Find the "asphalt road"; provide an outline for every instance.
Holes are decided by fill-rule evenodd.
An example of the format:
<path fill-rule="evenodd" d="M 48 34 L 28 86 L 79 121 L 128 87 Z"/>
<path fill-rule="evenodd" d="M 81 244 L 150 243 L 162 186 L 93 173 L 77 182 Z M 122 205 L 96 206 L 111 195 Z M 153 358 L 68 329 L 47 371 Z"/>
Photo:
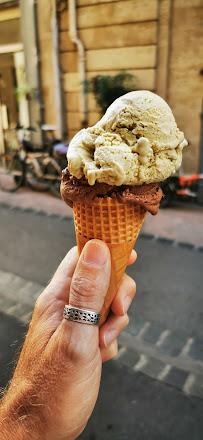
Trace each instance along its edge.
<path fill-rule="evenodd" d="M 91 418 L 86 428 L 80 437 L 80 440 L 181 440 L 201 440 L 203 428 L 203 420 L 202 416 L 203 406 L 203 401 L 196 397 L 191 396 L 187 396 L 182 392 L 172 387 L 153 379 L 139 372 L 133 372 L 130 368 L 121 365 L 117 362 L 112 360 L 107 363 L 103 366 L 102 378 L 99 396 L 97 403 Z M 5 387 L 12 374 L 24 336 L 26 329 L 19 321 L 0 312 L 0 387 Z"/>
<path fill-rule="evenodd" d="M 203 420 L 202 416 L 203 406 L 203 401 L 196 397 L 191 396 L 187 396 L 182 392 L 172 387 L 158 381 L 150 378 L 144 374 L 138 372 L 134 372 L 129 368 L 120 364 L 113 360 L 106 363 L 103 367 L 102 378 L 99 396 L 94 412 L 84 432 L 78 439 L 83 440 L 184 440 L 201 440 L 203 428 Z M 25 326 L 13 317 L 0 313 L 0 387 L 5 387 L 11 375 L 18 357 L 19 348 L 21 347 L 26 330 Z"/>
<path fill-rule="evenodd" d="M 84 432 L 79 438 L 83 440 L 198 440 L 202 439 L 203 425 L 202 411 L 203 407 L 203 401 L 197 397 L 187 395 L 175 387 L 154 379 L 119 362 L 113 360 L 104 365 L 100 393 L 94 412 Z M 160 242 L 140 236 L 135 247 L 138 253 L 138 260 L 136 265 L 128 269 L 128 273 L 136 279 L 137 287 L 136 299 L 131 307 L 130 315 L 135 322 L 141 319 L 162 323 L 166 328 L 175 329 L 179 332 L 186 331 L 195 337 L 200 338 L 202 330 L 201 309 L 202 265 L 203 254 L 193 248 L 176 247 L 167 242 Z M 0 222 L 0 269 L 17 274 L 27 279 L 43 284 L 47 283 L 59 263 L 65 254 L 75 243 L 74 227 L 72 220 L 64 220 L 57 217 L 13 210 L 1 207 Z M 0 312 L 0 386 L 4 388 L 11 375 L 16 354 L 21 344 L 26 329 L 19 320 Z"/>
<path fill-rule="evenodd" d="M 163 323 L 165 327 L 185 331 L 192 336 L 199 337 L 203 335 L 202 291 L 203 279 L 203 253 L 192 248 L 175 247 L 169 243 L 152 240 L 142 237 L 137 240 L 135 248 L 139 256 L 136 264 L 126 270 L 137 282 L 137 294 L 130 311 L 131 316 L 141 317 L 146 320 L 153 320 Z M 25 278 L 44 284 L 48 282 L 58 265 L 68 250 L 75 245 L 75 236 L 73 219 L 60 220 L 58 216 L 35 215 L 31 212 L 22 212 L 22 210 L 12 210 L 1 208 L 0 223 L 1 227 L 0 268 L 21 275 Z"/>

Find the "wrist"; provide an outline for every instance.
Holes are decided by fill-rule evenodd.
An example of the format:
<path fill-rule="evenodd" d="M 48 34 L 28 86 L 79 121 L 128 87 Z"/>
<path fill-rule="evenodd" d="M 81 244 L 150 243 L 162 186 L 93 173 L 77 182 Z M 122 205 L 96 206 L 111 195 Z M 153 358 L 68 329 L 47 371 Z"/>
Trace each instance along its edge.
<path fill-rule="evenodd" d="M 8 415 L 6 415 L 3 411 L 2 415 L 0 412 L 0 424 L 1 440 L 13 440 L 15 437 L 15 440 L 28 440 L 28 434 L 26 434 L 25 430 L 21 423 L 17 422 L 18 421 L 14 422 L 10 419 Z"/>
<path fill-rule="evenodd" d="M 31 405 L 30 408 L 21 401 L 13 396 L 9 396 L 9 391 L 0 405 L 0 426 L 1 440 L 38 440 L 43 437 L 41 435 L 43 430 L 40 430 L 41 422 L 37 416 L 33 414 L 33 409 Z"/>

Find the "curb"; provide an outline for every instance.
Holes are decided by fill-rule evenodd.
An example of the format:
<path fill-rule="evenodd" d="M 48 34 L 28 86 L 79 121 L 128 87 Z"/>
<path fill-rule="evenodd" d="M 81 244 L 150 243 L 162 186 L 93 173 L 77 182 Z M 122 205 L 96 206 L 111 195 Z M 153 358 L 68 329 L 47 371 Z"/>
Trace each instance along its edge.
<path fill-rule="evenodd" d="M 128 347 L 120 345 L 117 356 L 113 360 L 114 362 L 118 362 L 122 365 L 128 367 L 135 375 L 138 371 L 156 380 L 163 382 L 168 385 L 181 390 L 185 394 L 189 396 L 194 396 L 203 399 L 203 374 L 191 373 L 183 370 L 174 366 L 170 362 L 165 362 L 152 356 L 147 355 L 141 351 L 132 350 Z"/>

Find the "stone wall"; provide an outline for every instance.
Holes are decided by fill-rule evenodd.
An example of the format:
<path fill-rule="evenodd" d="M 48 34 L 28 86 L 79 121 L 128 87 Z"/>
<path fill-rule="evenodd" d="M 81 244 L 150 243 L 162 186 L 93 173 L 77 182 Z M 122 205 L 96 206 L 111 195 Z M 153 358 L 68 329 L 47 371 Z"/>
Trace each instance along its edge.
<path fill-rule="evenodd" d="M 184 170 L 189 173 L 198 171 L 200 132 L 200 119 L 202 91 L 202 77 L 199 72 L 202 67 L 201 60 L 201 29 L 200 25 L 202 12 L 200 0 L 77 0 L 77 18 L 78 34 L 84 44 L 86 53 L 86 77 L 90 78 L 98 74 L 115 74 L 122 70 L 132 73 L 138 78 L 138 88 L 152 90 L 167 100 L 173 111 L 179 128 L 184 131 L 190 145 L 184 150 Z M 80 130 L 82 125 L 80 109 L 80 83 L 78 65 L 78 54 L 76 45 L 71 42 L 69 35 L 69 13 L 68 7 L 59 14 L 59 32 L 60 60 L 63 95 L 65 106 L 65 117 L 68 129 L 69 139 Z M 39 23 L 41 71 L 46 123 L 56 123 L 56 107 L 55 103 L 51 29 L 50 25 L 51 13 L 49 0 L 41 0 L 38 4 L 39 13 L 38 15 Z M 92 125 L 97 122 L 100 117 L 100 111 L 97 107 L 93 96 L 88 95 L 88 124 Z"/>
<path fill-rule="evenodd" d="M 108 74 L 113 75 L 122 70 L 129 72 L 137 77 L 138 81 L 138 88 L 143 89 L 155 90 L 156 47 L 157 39 L 158 0 L 136 0 L 116 1 L 108 0 L 104 1 L 92 0 L 78 0 L 77 14 L 79 35 L 86 49 L 86 75 L 88 79 L 98 74 Z M 60 57 L 63 76 L 66 107 L 69 136 L 72 137 L 81 127 L 81 121 L 79 109 L 79 92 L 78 55 L 76 47 L 70 40 L 68 29 L 69 23 L 69 14 L 67 8 L 60 16 Z M 100 117 L 100 111 L 97 107 L 93 96 L 88 96 L 88 124 L 92 125 L 97 122 Z"/>
<path fill-rule="evenodd" d="M 171 28 L 171 46 L 169 60 L 168 95 L 167 100 L 172 109 L 177 122 L 180 129 L 184 131 L 186 137 L 189 142 L 189 146 L 185 148 L 184 153 L 183 167 L 185 172 L 195 172 L 199 171 L 199 156 L 200 134 L 200 117 L 203 95 L 203 76 L 200 75 L 200 71 L 203 67 L 203 58 L 202 54 L 203 40 L 203 5 L 202 0 L 174 0 L 173 4 Z"/>

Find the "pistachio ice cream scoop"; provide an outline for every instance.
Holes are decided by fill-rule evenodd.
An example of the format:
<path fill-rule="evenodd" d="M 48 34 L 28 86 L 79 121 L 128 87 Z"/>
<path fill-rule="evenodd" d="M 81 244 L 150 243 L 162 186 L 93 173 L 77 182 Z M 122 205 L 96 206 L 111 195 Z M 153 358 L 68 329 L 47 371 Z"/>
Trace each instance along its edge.
<path fill-rule="evenodd" d="M 159 182 L 165 179 L 177 171 L 181 164 L 183 147 L 187 145 L 184 135 L 178 128 L 171 110 L 167 103 L 159 96 L 149 91 L 142 90 L 128 93 L 115 100 L 98 123 L 92 127 L 82 130 L 74 137 L 70 143 L 67 155 L 68 161 L 68 168 L 71 174 L 78 179 L 85 178 L 91 186 L 96 182 L 119 186 L 124 185 L 139 185 Z"/>

